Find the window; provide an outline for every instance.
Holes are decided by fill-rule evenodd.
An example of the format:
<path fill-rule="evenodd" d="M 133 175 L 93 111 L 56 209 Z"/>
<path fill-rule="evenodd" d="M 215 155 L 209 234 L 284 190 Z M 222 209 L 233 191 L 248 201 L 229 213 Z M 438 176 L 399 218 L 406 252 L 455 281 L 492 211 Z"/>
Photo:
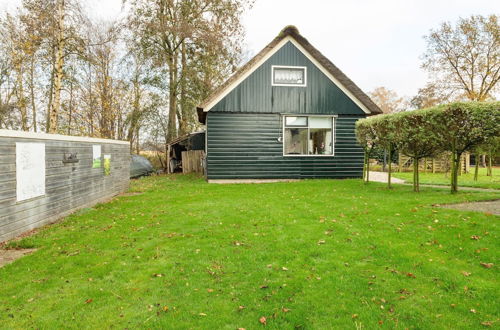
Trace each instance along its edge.
<path fill-rule="evenodd" d="M 308 156 L 319 155 L 333 155 L 334 135 L 334 117 L 330 116 L 284 116 L 284 155 L 304 155 Z"/>
<path fill-rule="evenodd" d="M 272 86 L 291 86 L 306 87 L 306 67 L 298 67 L 276 66 L 272 66 Z"/>

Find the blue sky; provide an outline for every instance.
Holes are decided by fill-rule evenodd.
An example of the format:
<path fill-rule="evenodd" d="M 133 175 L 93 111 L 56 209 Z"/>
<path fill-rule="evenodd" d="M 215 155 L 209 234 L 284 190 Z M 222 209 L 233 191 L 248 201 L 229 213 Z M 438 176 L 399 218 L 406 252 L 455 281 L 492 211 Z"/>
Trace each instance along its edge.
<path fill-rule="evenodd" d="M 254 7 L 244 15 L 244 23 L 247 31 L 246 42 L 249 54 L 255 54 L 276 36 L 283 27 L 290 24 L 297 26 L 302 35 L 343 71 L 367 93 L 379 85 L 395 90 L 399 95 L 410 96 L 416 94 L 418 88 L 425 85 L 427 78 L 426 74 L 420 67 L 421 61 L 420 57 L 425 50 L 425 43 L 422 37 L 428 33 L 430 29 L 437 28 L 442 21 L 454 22 L 460 17 L 465 17 L 475 14 L 500 14 L 500 1 L 486 0 L 327 0 L 256 0 Z M 112 18 L 120 16 L 121 4 L 122 0 L 81 0 L 83 5 L 88 7 L 93 14 L 102 18 Z M 0 10 L 13 9 L 20 0 L 0 0 Z"/>

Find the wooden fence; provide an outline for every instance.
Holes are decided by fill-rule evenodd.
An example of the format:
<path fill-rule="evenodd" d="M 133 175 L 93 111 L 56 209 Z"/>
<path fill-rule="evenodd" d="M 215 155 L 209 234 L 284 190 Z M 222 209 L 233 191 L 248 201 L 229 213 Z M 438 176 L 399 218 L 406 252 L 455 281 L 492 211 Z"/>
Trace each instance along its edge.
<path fill-rule="evenodd" d="M 450 160 L 450 156 L 448 154 L 444 154 L 433 158 L 426 158 L 420 159 L 419 164 L 419 170 L 425 172 L 438 173 L 442 173 L 449 172 L 451 168 Z M 398 171 L 411 171 L 413 164 L 413 159 L 404 155 L 400 155 L 398 162 Z M 468 173 L 470 169 L 470 154 L 466 153 L 461 156 L 461 165 L 460 169 L 461 173 Z"/>
<path fill-rule="evenodd" d="M 0 129 L 0 242 L 13 238 L 25 232 L 55 221 L 83 207 L 90 207 L 97 203 L 102 202 L 128 189 L 130 172 L 130 149 L 129 142 L 121 141 L 14 131 Z"/>
<path fill-rule="evenodd" d="M 183 173 L 203 173 L 203 165 L 204 151 L 202 150 L 192 150 L 190 151 L 183 151 L 182 154 L 182 169 Z"/>

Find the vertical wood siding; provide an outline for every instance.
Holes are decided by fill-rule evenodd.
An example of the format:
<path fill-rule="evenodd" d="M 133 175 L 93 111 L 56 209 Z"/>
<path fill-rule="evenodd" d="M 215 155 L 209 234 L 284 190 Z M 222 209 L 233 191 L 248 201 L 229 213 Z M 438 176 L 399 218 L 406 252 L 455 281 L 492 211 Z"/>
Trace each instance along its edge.
<path fill-rule="evenodd" d="M 95 142 L 81 142 L 26 138 L 6 137 L 0 135 L 0 242 L 7 240 L 25 232 L 56 220 L 82 207 L 89 207 L 127 190 L 129 183 L 130 152 L 128 144 L 123 144 Z M 46 195 L 20 202 L 16 202 L 16 142 L 30 142 L 45 143 L 46 159 L 46 174 L 45 179 Z M 104 168 L 92 168 L 92 146 L 94 145 L 101 145 L 101 154 L 111 154 L 111 175 L 104 176 Z M 78 153 L 79 162 L 75 164 L 63 164 L 62 160 L 65 153 L 74 153 Z"/>
<path fill-rule="evenodd" d="M 365 117 L 362 115 L 340 115 L 336 118 L 335 137 L 335 157 L 283 157 L 283 144 L 277 140 L 282 134 L 280 114 L 209 112 L 207 118 L 207 179 L 241 179 L 250 178 L 254 179 L 305 178 L 349 178 L 362 177 L 363 151 L 356 141 L 354 127 L 356 120 Z"/>
<path fill-rule="evenodd" d="M 346 95 L 301 52 L 292 43 L 288 42 L 255 71 L 212 108 L 209 112 L 240 112 L 283 113 L 326 114 L 357 114 L 364 115 L 363 111 Z M 271 80 L 272 72 L 272 65 L 295 66 L 307 66 L 307 87 L 272 86 Z"/>

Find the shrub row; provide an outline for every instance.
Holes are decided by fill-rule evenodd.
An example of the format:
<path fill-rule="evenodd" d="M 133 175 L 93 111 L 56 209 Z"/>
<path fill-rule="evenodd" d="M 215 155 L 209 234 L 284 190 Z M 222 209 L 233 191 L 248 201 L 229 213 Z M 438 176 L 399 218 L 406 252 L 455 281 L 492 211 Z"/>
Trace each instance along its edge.
<path fill-rule="evenodd" d="M 401 153 L 413 159 L 414 184 L 414 190 L 419 192 L 419 182 L 418 163 L 421 158 L 432 157 L 444 151 L 450 152 L 452 156 L 451 191 L 455 193 L 458 189 L 458 174 L 460 163 L 460 156 L 465 152 L 473 152 L 479 149 L 498 149 L 500 130 L 500 102 L 458 102 L 425 109 L 375 116 L 360 120 L 356 124 L 356 135 L 358 140 L 365 152 L 364 173 L 363 177 L 365 181 L 369 182 L 369 158 L 375 147 L 380 147 L 386 149 L 390 158 L 391 152 L 396 149 Z M 390 188 L 391 169 L 389 163 L 389 177 L 388 184 Z"/>

